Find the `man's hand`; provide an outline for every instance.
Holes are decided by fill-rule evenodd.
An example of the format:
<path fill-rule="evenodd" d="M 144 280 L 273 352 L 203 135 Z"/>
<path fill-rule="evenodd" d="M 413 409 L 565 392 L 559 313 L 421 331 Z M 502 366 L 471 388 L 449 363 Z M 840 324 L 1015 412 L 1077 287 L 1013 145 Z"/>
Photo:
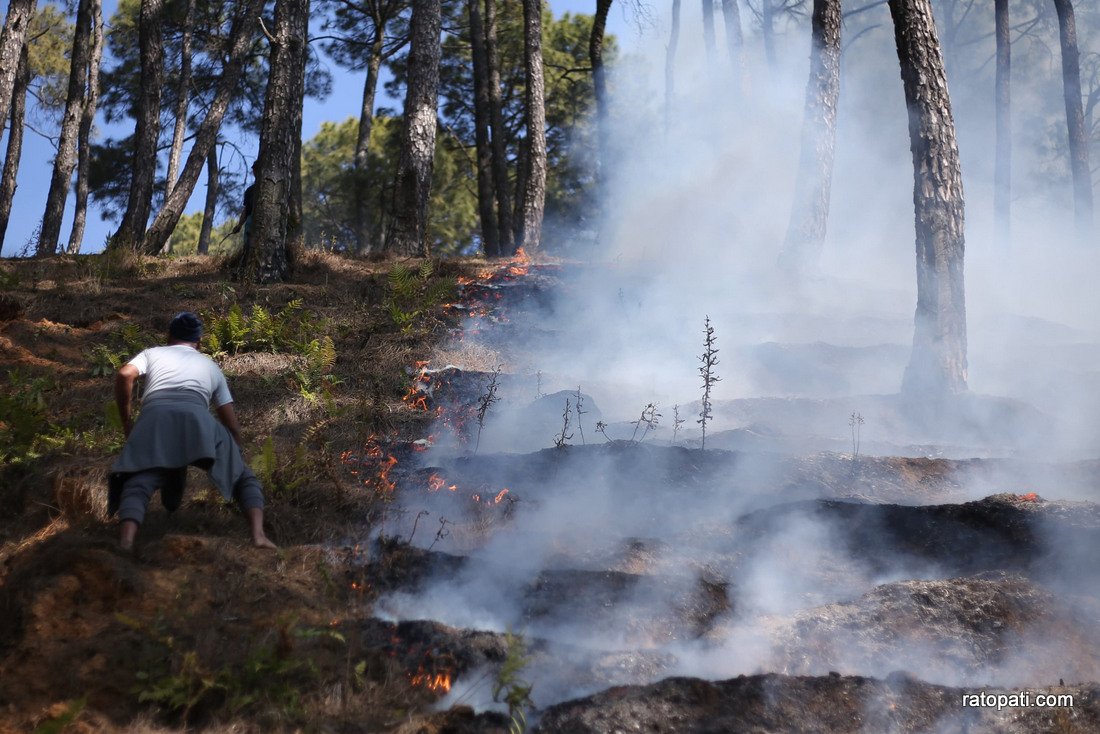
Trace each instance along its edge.
<path fill-rule="evenodd" d="M 227 403 L 216 408 L 216 414 L 218 419 L 227 429 L 233 437 L 239 448 L 243 449 L 243 445 L 240 433 L 240 429 L 233 405 L 233 403 Z"/>

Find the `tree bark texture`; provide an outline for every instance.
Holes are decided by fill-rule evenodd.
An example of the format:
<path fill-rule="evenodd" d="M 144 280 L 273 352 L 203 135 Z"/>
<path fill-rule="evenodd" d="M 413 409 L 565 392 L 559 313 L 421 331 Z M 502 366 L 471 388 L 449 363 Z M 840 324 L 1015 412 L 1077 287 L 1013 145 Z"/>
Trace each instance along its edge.
<path fill-rule="evenodd" d="M 384 50 L 386 19 L 375 16 L 375 30 L 367 65 L 357 137 L 355 156 L 356 182 L 356 246 L 359 253 L 364 254 L 370 251 L 371 247 L 370 219 L 368 215 L 370 207 L 368 200 L 370 193 L 367 178 L 370 139 L 373 122 L 373 113 L 380 67 Z"/>
<path fill-rule="evenodd" d="M 958 149 L 943 62 L 929 0 L 889 0 L 908 112 L 910 139 L 914 170 L 914 194 L 918 292 L 912 355 L 903 379 L 902 392 L 907 395 L 940 397 L 967 390 L 967 344 L 964 287 L 964 199 Z"/>
<path fill-rule="evenodd" d="M 1072 0 L 1053 0 L 1058 17 L 1062 64 L 1064 96 L 1066 110 L 1070 159 L 1074 190 L 1075 216 L 1078 236 L 1084 243 L 1091 238 L 1093 222 L 1093 195 L 1088 144 L 1088 132 L 1085 125 L 1081 89 L 1079 53 L 1074 12 Z"/>
<path fill-rule="evenodd" d="M 547 164 L 544 69 L 542 51 L 542 0 L 523 0 L 524 18 L 524 38 L 526 87 L 525 91 L 527 144 L 526 169 L 523 205 L 522 236 L 516 239 L 527 252 L 537 249 L 540 243 L 545 204 Z M 606 150 L 602 150 L 600 155 L 606 155 Z"/>
<path fill-rule="evenodd" d="M 716 39 L 714 23 L 714 0 L 702 0 L 703 38 L 708 68 L 713 69 L 716 50 Z"/>
<path fill-rule="evenodd" d="M 36 0 L 9 0 L 7 13 L 3 29 L 0 33 L 0 121 L 8 117 L 10 106 L 14 104 L 12 95 L 19 67 L 22 50 L 25 44 L 27 32 L 36 8 Z"/>
<path fill-rule="evenodd" d="M 489 106 L 493 180 L 497 206 L 499 247 L 502 255 L 511 255 L 515 249 L 513 203 L 509 175 L 509 168 L 505 142 L 500 66 L 497 38 L 496 0 L 484 0 L 485 7 L 486 54 L 489 85 Z"/>
<path fill-rule="evenodd" d="M 300 72 L 293 80 L 295 86 L 290 91 L 291 99 L 295 101 L 292 108 L 292 129 L 291 178 L 287 240 L 287 250 L 292 268 L 296 257 L 300 257 L 305 248 L 303 217 L 302 172 L 301 167 L 302 135 L 304 104 L 306 66 L 309 52 L 308 39 L 309 0 L 302 0 L 305 6 L 303 33 L 303 44 L 300 55 Z"/>
<path fill-rule="evenodd" d="M 147 254 L 155 254 L 161 251 L 175 227 L 192 193 L 218 135 L 223 118 L 234 96 L 252 45 L 253 36 L 257 26 L 256 19 L 263 6 L 263 0 L 245 0 L 237 5 L 230 36 L 230 52 L 211 103 L 206 115 L 196 132 L 188 156 L 176 185 L 168 196 L 146 234 L 144 250 Z"/>
<path fill-rule="evenodd" d="M 734 76 L 736 90 L 740 95 L 744 90 L 744 72 L 745 68 L 744 55 L 744 40 L 738 0 L 722 0 L 723 14 L 727 48 Z"/>
<path fill-rule="evenodd" d="M 589 42 L 589 56 L 593 77 L 593 85 L 596 116 L 597 147 L 595 164 L 596 200 L 594 208 L 596 212 L 601 211 L 606 194 L 606 172 L 610 157 L 609 104 L 606 77 L 606 71 L 603 60 L 603 50 L 606 22 L 613 0 L 597 0 L 597 8 L 592 25 Z M 541 39 L 538 59 L 540 84 L 542 77 Z M 544 108 L 544 104 L 541 100 L 538 104 Z"/>
<path fill-rule="evenodd" d="M 670 37 L 666 50 L 665 79 L 665 129 L 666 135 L 671 127 L 673 112 L 675 108 L 675 61 L 678 45 L 680 29 L 680 22 L 681 0 L 672 0 Z"/>
<path fill-rule="evenodd" d="M 67 249 L 67 254 L 78 254 L 83 240 L 86 221 L 89 189 L 90 139 L 98 102 L 100 87 L 99 78 L 104 46 L 104 29 L 101 0 L 89 0 L 91 11 L 91 40 L 90 55 L 87 71 L 87 86 L 78 131 L 76 183 L 76 196 L 73 222 Z"/>
<path fill-rule="evenodd" d="M 494 186 L 492 176 L 492 155 L 490 137 L 489 108 L 489 87 L 484 25 L 480 7 L 480 0 L 467 0 L 469 18 L 474 95 L 475 141 L 479 213 L 484 250 L 486 257 L 498 257 L 500 253 Z"/>
<path fill-rule="evenodd" d="M 188 0 L 184 20 L 176 101 L 174 127 L 168 162 L 166 177 L 166 194 L 170 193 L 176 182 L 186 130 L 187 115 L 189 107 L 192 64 L 192 40 L 196 0 Z"/>
<path fill-rule="evenodd" d="M 398 255 L 425 256 L 429 255 L 427 207 L 430 196 L 436 134 L 440 58 L 441 0 L 413 0 L 410 33 L 411 44 L 408 56 L 408 68 L 401 155 L 395 180 L 393 214 L 386 240 L 386 250 Z"/>
<path fill-rule="evenodd" d="M 60 231 L 68 192 L 76 162 L 76 147 L 81 114 L 84 104 L 87 70 L 90 47 L 91 15 L 90 0 L 81 0 L 78 6 L 71 56 L 70 69 L 65 104 L 58 141 L 58 149 L 55 158 L 38 243 L 37 256 L 47 256 L 55 254 L 59 245 Z"/>
<path fill-rule="evenodd" d="M 2 250 L 17 184 L 17 175 L 20 162 L 24 129 L 26 97 L 30 79 L 30 70 L 26 43 L 24 44 L 19 60 L 18 69 L 14 80 L 10 112 L 10 125 L 3 171 L 0 181 L 0 250 Z"/>
<path fill-rule="evenodd" d="M 208 255 L 213 223 L 215 217 L 219 183 L 219 169 L 216 143 L 209 148 L 207 156 L 207 185 L 203 215 L 197 247 L 197 254 Z"/>
<path fill-rule="evenodd" d="M 299 130 L 304 84 L 303 77 L 308 27 L 308 0 L 278 0 L 275 7 L 274 37 L 271 41 L 270 69 L 261 124 L 257 175 L 251 231 L 241 259 L 241 275 L 245 281 L 260 283 L 271 283 L 285 280 L 289 273 L 289 246 L 294 226 L 291 203 L 295 181 L 294 157 L 299 150 L 295 137 Z"/>
<path fill-rule="evenodd" d="M 841 0 L 814 0 L 811 25 L 811 56 L 810 73 L 806 91 L 799 172 L 796 181 L 794 198 L 781 261 L 789 269 L 803 272 L 812 270 L 816 265 L 825 240 L 830 203 L 831 185 L 835 152 L 837 114 L 840 86 Z"/>
<path fill-rule="evenodd" d="M 141 0 L 139 37 L 141 68 L 136 113 L 136 122 L 130 186 L 127 207 L 111 245 L 118 247 L 141 248 L 151 209 L 157 162 L 157 148 L 160 126 L 160 105 L 162 93 L 164 64 L 162 30 L 163 0 Z"/>
<path fill-rule="evenodd" d="M 1011 130 L 1011 52 L 1010 19 L 1008 0 L 994 0 L 996 52 L 995 95 L 995 138 L 994 207 L 996 239 L 1002 248 L 1009 248 L 1011 233 L 1011 159 L 1012 153 Z"/>

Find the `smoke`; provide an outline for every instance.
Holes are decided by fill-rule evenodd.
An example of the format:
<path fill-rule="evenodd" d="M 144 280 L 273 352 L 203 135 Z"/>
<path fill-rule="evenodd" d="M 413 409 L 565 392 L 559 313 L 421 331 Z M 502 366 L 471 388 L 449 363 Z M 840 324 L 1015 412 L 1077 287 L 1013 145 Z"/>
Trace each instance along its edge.
<path fill-rule="evenodd" d="M 512 308 L 501 358 L 509 375 L 486 419 L 477 457 L 459 441 L 440 440 L 427 459 L 466 495 L 489 496 L 507 486 L 512 505 L 464 510 L 453 498 L 406 491 L 403 502 L 453 519 L 452 535 L 436 548 L 469 556 L 461 572 L 380 600 L 376 613 L 402 619 L 427 618 L 460 627 L 521 632 L 544 647 L 530 672 L 540 706 L 619 682 L 643 683 L 673 674 L 719 677 L 766 671 L 822 675 L 832 670 L 883 677 L 900 668 L 936 684 L 1051 684 L 1061 663 L 1082 678 L 1100 676 L 1100 661 L 1079 653 L 1100 638 L 1094 603 L 1064 596 L 1083 560 L 1096 552 L 1095 532 L 1063 537 L 1065 528 L 1029 528 L 1050 549 L 1041 576 L 1024 562 L 979 568 L 1030 575 L 971 578 L 960 564 L 916 551 L 922 534 L 855 533 L 815 512 L 781 509 L 792 502 L 821 496 L 906 504 L 958 503 L 1000 490 L 1096 500 L 1093 467 L 1055 463 L 1095 457 L 1100 390 L 1097 273 L 1100 253 L 1073 244 L 1067 182 L 1035 175 L 1046 159 L 1030 137 L 1036 125 L 1018 125 L 1012 246 L 994 241 L 992 215 L 992 91 L 988 69 L 951 81 L 967 197 L 966 269 L 971 393 L 946 406 L 926 396 L 897 396 L 912 339 L 916 295 L 911 164 L 905 107 L 886 7 L 877 7 L 845 26 L 846 38 L 880 23 L 845 49 L 829 233 L 817 272 L 797 280 L 777 269 L 796 174 L 809 34 L 801 21 L 781 36 L 777 69 L 753 61 L 746 95 L 737 95 L 725 51 L 709 62 L 700 43 L 680 43 L 674 108 L 664 127 L 664 20 L 613 71 L 612 151 L 598 249 L 557 243 L 586 262 L 562 264 L 554 303 Z M 698 453 L 703 321 L 708 314 L 716 330 L 720 360 L 706 455 Z M 608 671 L 594 662 L 612 651 L 655 651 L 663 662 Z M 952 464 L 940 478 L 936 464 L 878 458 L 891 456 L 1016 457 L 1022 461 Z M 1033 74 L 1016 99 L 1024 105 L 1050 102 Z M 684 34 L 697 33 L 698 8 L 684 6 Z M 489 324 L 471 318 L 467 341 L 484 340 Z M 639 425 L 639 415 L 651 403 L 660 415 L 653 426 Z M 949 74 L 966 66 L 949 57 Z M 577 390 L 588 413 L 576 414 Z"/>

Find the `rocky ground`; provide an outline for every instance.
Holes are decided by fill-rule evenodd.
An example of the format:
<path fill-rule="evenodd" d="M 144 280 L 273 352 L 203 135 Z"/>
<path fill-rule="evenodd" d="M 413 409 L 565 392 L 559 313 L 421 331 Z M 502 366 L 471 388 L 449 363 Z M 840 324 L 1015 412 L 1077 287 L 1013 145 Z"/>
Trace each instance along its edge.
<path fill-rule="evenodd" d="M 228 284 L 210 263 L 194 259 L 110 271 L 88 259 L 3 264 L 9 285 L 0 296 L 0 339 L 8 382 L 0 430 L 26 443 L 14 407 L 42 416 L 26 451 L 3 469 L 0 532 L 0 731 L 290 731 L 499 732 L 519 724 L 540 732 L 1086 732 L 1100 729 L 1100 602 L 1093 558 L 1100 543 L 1097 462 L 965 459 L 796 452 L 788 407 L 751 403 L 732 444 L 708 437 L 706 451 L 599 410 L 598 395 L 552 391 L 515 351 L 552 346 L 562 335 L 532 316 L 550 311 L 570 268 L 554 263 L 455 263 L 431 275 L 458 280 L 450 303 L 396 303 L 387 285 L 394 265 L 316 257 L 303 265 L 298 284 L 254 290 Z M 306 356 L 253 350 L 221 356 L 244 420 L 247 452 L 266 478 L 274 554 L 247 548 L 239 521 L 196 480 L 183 509 L 172 517 L 153 511 L 135 556 L 118 553 L 102 507 L 104 467 L 118 444 L 102 406 L 110 396 L 110 371 L 96 369 L 95 347 L 121 350 L 127 323 L 154 336 L 179 307 L 223 314 L 234 301 L 278 310 L 296 297 L 323 319 L 315 332 L 332 337 L 338 357 L 328 373 L 302 377 Z M 564 398 L 590 411 L 553 446 Z M 968 696 L 1026 694 L 1030 705 L 967 706 Z M 501 403 L 477 414 L 495 372 Z M 392 317 L 393 308 L 424 312 L 410 329 Z M 773 361 L 802 351 L 774 346 L 762 351 Z M 1009 415 L 1032 427 L 1029 409 L 1008 406 Z M 1039 706 L 1039 693 L 1068 698 Z M 522 449 L 499 450 L 508 435 Z"/>

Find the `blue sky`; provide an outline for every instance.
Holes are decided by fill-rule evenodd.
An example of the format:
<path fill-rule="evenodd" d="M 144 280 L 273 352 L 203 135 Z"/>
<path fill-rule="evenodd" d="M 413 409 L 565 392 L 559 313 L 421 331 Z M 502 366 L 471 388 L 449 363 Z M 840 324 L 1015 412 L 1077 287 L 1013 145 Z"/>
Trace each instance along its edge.
<path fill-rule="evenodd" d="M 10 256 L 18 254 L 33 237 L 43 214 L 54 152 L 53 145 L 29 129 L 25 134 L 23 151 L 12 213 L 1 255 Z M 334 63 L 321 53 L 322 62 L 328 66 L 333 78 L 332 93 L 324 100 L 307 99 L 303 117 L 303 138 L 308 139 L 318 132 L 323 121 L 341 121 L 350 116 L 358 116 L 364 72 L 349 72 Z M 102 219 L 93 199 L 91 204 L 85 232 L 83 252 L 99 251 L 115 225 Z M 619 36 L 621 46 L 629 46 L 636 33 L 620 6 L 613 8 L 608 21 L 608 32 Z M 592 13 L 595 9 L 595 0 L 556 0 L 550 4 L 555 13 Z M 201 211 L 205 192 L 205 176 L 199 181 L 188 207 L 187 212 Z M 97 121 L 98 137 L 109 135 L 117 137 L 128 133 L 118 125 L 106 127 L 101 115 Z M 62 242 L 67 241 L 71 226 L 74 195 L 70 191 L 61 236 Z M 256 140 L 242 138 L 233 141 L 248 154 L 254 155 Z M 109 21 L 117 6 L 117 0 L 104 0 L 104 17 Z M 380 91 L 377 106 L 400 106 L 400 100 L 390 100 Z M 0 147 L 0 159 L 6 149 L 6 129 Z M 56 134 L 56 130 L 47 130 L 51 134 Z M 109 57 L 104 63 L 111 64 Z"/>

